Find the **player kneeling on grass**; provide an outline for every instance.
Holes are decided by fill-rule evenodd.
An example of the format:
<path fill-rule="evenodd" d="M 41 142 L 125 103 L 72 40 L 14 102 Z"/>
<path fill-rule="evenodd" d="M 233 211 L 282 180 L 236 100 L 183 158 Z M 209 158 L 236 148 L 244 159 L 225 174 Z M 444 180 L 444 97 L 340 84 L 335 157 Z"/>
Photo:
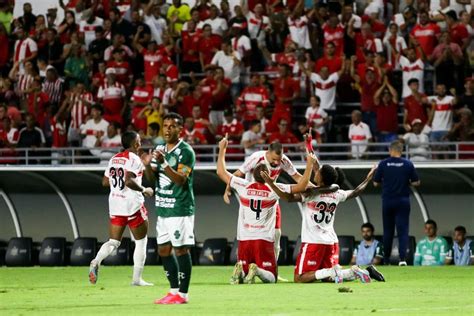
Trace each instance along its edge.
<path fill-rule="evenodd" d="M 302 228 L 301 237 L 302 243 L 295 268 L 294 279 L 295 283 L 308 283 L 317 280 L 333 280 L 337 283 L 347 280 L 360 279 L 364 284 L 371 281 L 370 272 L 362 269 L 355 265 L 348 269 L 343 270 L 336 262 L 338 243 L 338 239 L 333 227 L 336 209 L 339 203 L 358 196 L 362 192 L 373 177 L 376 167 L 370 170 L 364 181 L 355 190 L 340 190 L 330 193 L 322 193 L 313 187 L 304 188 L 293 186 L 286 192 L 279 187 L 267 173 L 262 173 L 266 183 L 283 199 L 290 202 L 303 202 L 302 215 Z M 338 183 L 342 183 L 343 173 L 329 165 L 323 165 L 320 169 L 317 160 L 314 167 L 315 173 L 314 181 L 318 187 L 326 187 Z M 373 273 L 378 272 L 372 269 Z"/>
<path fill-rule="evenodd" d="M 109 226 L 109 240 L 103 244 L 96 256 L 90 264 L 89 279 L 92 284 L 96 284 L 98 276 L 98 270 L 102 261 L 120 246 L 121 239 L 126 226 L 128 225 L 135 239 L 135 248 L 133 258 L 134 262 L 133 277 L 132 285 L 141 286 L 148 286 L 153 284 L 145 282 L 142 278 L 142 273 L 146 257 L 147 235 L 148 224 L 147 211 L 144 205 L 144 196 L 149 197 L 153 196 L 153 189 L 148 187 L 146 188 L 141 185 L 144 168 L 142 161 L 137 155 L 141 145 L 140 136 L 134 132 L 125 132 L 122 136 L 122 145 L 125 150 L 113 156 L 110 160 L 102 181 L 103 186 L 110 187 L 109 204 L 110 223 Z"/>
<path fill-rule="evenodd" d="M 268 172 L 267 166 L 263 163 L 256 166 L 253 171 L 253 176 L 256 181 L 250 182 L 233 175 L 226 170 L 225 161 L 225 156 L 228 142 L 227 135 L 219 142 L 219 153 L 217 165 L 217 173 L 220 179 L 236 191 L 240 203 L 237 235 L 238 245 L 238 261 L 235 266 L 233 274 L 231 278 L 231 284 L 248 283 L 254 283 L 256 275 L 265 283 L 275 283 L 277 279 L 277 268 L 274 250 L 276 212 L 277 203 L 279 198 L 265 183 L 261 175 L 262 171 Z M 302 190 L 307 186 L 311 173 L 311 166 L 303 176 L 304 180 L 297 186 L 297 190 Z M 314 158 L 308 156 L 308 161 Z M 313 164 L 308 162 L 310 166 Z"/>

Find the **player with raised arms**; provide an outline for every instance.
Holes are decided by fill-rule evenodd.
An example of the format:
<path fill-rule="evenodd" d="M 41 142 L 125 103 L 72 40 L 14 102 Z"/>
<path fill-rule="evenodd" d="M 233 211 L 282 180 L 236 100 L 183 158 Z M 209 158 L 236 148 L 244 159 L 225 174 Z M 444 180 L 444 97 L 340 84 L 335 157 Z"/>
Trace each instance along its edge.
<path fill-rule="evenodd" d="M 268 150 L 263 150 L 255 152 L 245 160 L 245 162 L 232 174 L 237 177 L 244 178 L 248 181 L 251 182 L 255 181 L 253 174 L 253 172 L 257 165 L 262 164 L 266 165 L 270 175 L 274 179 L 278 178 L 282 171 L 285 171 L 288 175 L 292 177 L 295 182 L 298 182 L 302 176 L 296 169 L 288 157 L 283 152 L 283 147 L 281 143 L 277 142 L 274 142 L 269 145 Z M 276 208 L 276 215 L 274 243 L 274 254 L 277 263 L 280 251 L 281 225 L 281 211 L 279 203 L 277 201 Z M 224 200 L 227 204 L 231 204 L 229 198 L 231 190 L 228 184 L 224 196 Z M 279 281 L 287 282 L 287 280 L 280 277 L 277 277 Z"/>
<path fill-rule="evenodd" d="M 303 188 L 299 186 L 293 185 L 287 190 L 282 190 L 268 172 L 262 172 L 262 176 L 267 184 L 283 199 L 290 202 L 303 202 L 302 215 L 301 247 L 297 259 L 294 275 L 294 283 L 307 283 L 319 280 L 333 280 L 337 283 L 347 280 L 359 279 L 364 283 L 371 282 L 371 275 L 378 280 L 384 277 L 375 269 L 364 270 L 355 265 L 348 269 L 342 269 L 335 260 L 338 240 L 334 227 L 335 214 L 338 204 L 351 198 L 355 198 L 363 192 L 372 178 L 376 169 L 375 165 L 360 185 L 355 190 L 340 190 L 330 193 L 320 193 L 314 187 Z M 343 173 L 327 164 L 320 167 L 317 161 L 314 167 L 315 172 L 314 181 L 317 186 L 328 186 L 343 181 Z"/>
<path fill-rule="evenodd" d="M 147 236 L 148 224 L 147 211 L 144 205 L 144 196 L 149 197 L 153 196 L 153 189 L 151 188 L 142 186 L 142 178 L 144 169 L 144 165 L 138 155 L 141 145 L 140 136 L 135 132 L 131 131 L 123 134 L 121 138 L 124 150 L 111 158 L 105 171 L 102 183 L 103 186 L 110 187 L 109 202 L 109 212 L 110 216 L 109 233 L 109 240 L 102 245 L 96 257 L 90 262 L 89 277 L 90 283 L 96 284 L 98 277 L 98 271 L 102 261 L 120 246 L 123 233 L 127 225 L 130 229 L 135 239 L 135 248 L 133 258 L 134 264 L 132 285 L 139 286 L 149 286 L 154 284 L 145 282 L 142 278 L 142 273 L 146 258 Z"/>
<path fill-rule="evenodd" d="M 217 174 L 223 182 L 236 191 L 240 205 L 237 229 L 238 251 L 238 260 L 235 266 L 233 274 L 230 280 L 231 284 L 248 283 L 254 283 L 256 276 L 266 283 L 275 283 L 277 276 L 276 258 L 274 253 L 276 211 L 279 197 L 264 181 L 261 175 L 261 171 L 268 172 L 268 166 L 262 162 L 253 167 L 252 171 L 254 180 L 250 181 L 245 180 L 228 172 L 225 165 L 225 156 L 228 143 L 227 135 L 219 143 L 219 152 L 217 166 Z M 311 175 L 311 169 L 315 156 L 308 155 L 307 169 L 301 179 L 295 187 L 296 191 L 304 191 Z"/>
<path fill-rule="evenodd" d="M 177 113 L 167 113 L 163 119 L 163 137 L 165 141 L 165 145 L 158 145 L 152 154 L 152 159 L 146 163 L 145 175 L 147 179 L 156 181 L 156 200 L 157 222 L 156 226 L 157 234 L 158 251 L 163 263 L 164 269 L 170 285 L 170 290 L 166 296 L 155 301 L 156 304 L 184 304 L 188 302 L 188 292 L 192 268 L 190 249 L 195 244 L 194 231 L 194 222 L 195 204 L 193 188 L 193 171 L 195 164 L 195 154 L 191 146 L 179 138 L 183 127 L 183 118 Z"/>

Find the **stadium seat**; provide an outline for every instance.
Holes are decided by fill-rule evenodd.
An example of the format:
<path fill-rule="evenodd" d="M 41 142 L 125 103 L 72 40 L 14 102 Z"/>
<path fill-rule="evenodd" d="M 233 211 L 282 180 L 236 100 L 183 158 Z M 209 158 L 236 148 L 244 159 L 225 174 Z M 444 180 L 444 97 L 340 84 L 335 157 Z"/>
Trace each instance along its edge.
<path fill-rule="evenodd" d="M 199 260 L 199 265 L 224 265 L 226 262 L 227 238 L 216 238 L 214 239 L 207 239 L 204 241 L 203 248 L 200 255 Z"/>
<path fill-rule="evenodd" d="M 289 241 L 288 236 L 281 236 L 280 243 L 280 251 L 278 259 L 278 265 L 286 265 L 289 263 L 288 260 L 288 251 Z"/>
<path fill-rule="evenodd" d="M 235 238 L 232 245 L 230 253 L 229 263 L 232 265 L 233 265 L 237 262 L 238 256 L 238 240 Z"/>
<path fill-rule="evenodd" d="M 16 237 L 10 239 L 7 250 L 5 258 L 6 267 L 7 266 L 11 267 L 16 266 L 33 266 L 32 257 L 32 251 L 33 243 L 32 238 L 26 237 L 22 237 L 20 238 Z"/>
<path fill-rule="evenodd" d="M 43 240 L 41 248 L 39 254 L 39 266 L 63 266 L 65 263 L 65 253 L 66 239 L 61 237 L 50 237 Z"/>
<path fill-rule="evenodd" d="M 443 236 L 443 237 L 446 241 L 448 245 L 448 251 L 453 245 L 453 240 L 451 236 Z"/>
<path fill-rule="evenodd" d="M 343 236 L 338 236 L 339 242 L 339 264 L 342 265 L 346 265 L 350 264 L 352 258 L 355 245 L 355 238 L 352 236 L 347 236 L 341 235 Z"/>
<path fill-rule="evenodd" d="M 97 251 L 97 238 L 90 238 L 82 237 L 76 239 L 73 244 L 71 251 L 70 260 L 70 266 L 88 266 L 92 260 L 95 256 Z"/>
<path fill-rule="evenodd" d="M 416 248 L 416 242 L 414 237 L 413 236 L 409 236 L 408 246 L 407 251 L 406 261 L 408 265 L 413 265 L 414 255 Z M 390 264 L 394 265 L 398 265 L 399 261 L 398 241 L 398 237 L 394 237 L 390 259 Z"/>
<path fill-rule="evenodd" d="M 292 263 L 295 264 L 296 264 L 297 257 L 299 253 L 301 246 L 301 236 L 298 236 L 297 240 L 296 241 L 292 256 Z"/>
<path fill-rule="evenodd" d="M 8 243 L 6 241 L 2 240 L 0 240 L 0 266 L 6 265 L 5 264 L 5 258 L 6 252 L 8 245 Z"/>
<path fill-rule="evenodd" d="M 145 264 L 148 265 L 157 265 L 159 261 L 158 250 L 157 243 L 157 239 L 155 238 L 150 238 L 152 237 L 148 238 L 146 254 L 146 259 Z"/>
<path fill-rule="evenodd" d="M 126 237 L 124 237 L 121 241 L 119 248 L 114 251 L 105 259 L 104 258 L 103 264 L 108 265 L 127 265 L 131 263 L 132 259 L 132 250 L 131 239 Z"/>

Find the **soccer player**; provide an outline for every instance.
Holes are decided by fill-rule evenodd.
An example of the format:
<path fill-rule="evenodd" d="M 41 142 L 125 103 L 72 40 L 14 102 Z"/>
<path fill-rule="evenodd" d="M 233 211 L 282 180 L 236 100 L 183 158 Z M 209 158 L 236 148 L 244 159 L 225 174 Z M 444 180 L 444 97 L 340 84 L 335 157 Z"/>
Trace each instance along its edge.
<path fill-rule="evenodd" d="M 231 284 L 248 283 L 254 283 L 256 275 L 265 283 L 275 283 L 277 275 L 276 257 L 274 252 L 275 227 L 277 202 L 279 198 L 265 183 L 260 173 L 263 171 L 268 172 L 268 168 L 265 163 L 260 163 L 255 166 L 252 171 L 252 181 L 245 180 L 228 172 L 225 166 L 225 156 L 228 142 L 227 135 L 219 142 L 219 153 L 217 165 L 217 173 L 220 179 L 237 192 L 240 206 L 239 213 L 237 237 L 238 243 L 238 261 L 235 266 L 233 274 L 231 278 Z M 296 186 L 298 190 L 304 190 L 309 181 L 311 173 L 312 162 L 313 156 L 308 156 L 308 164 L 302 181 Z"/>
<path fill-rule="evenodd" d="M 146 282 L 142 279 L 142 273 L 145 262 L 146 256 L 148 221 L 147 216 L 147 211 L 144 205 L 144 196 L 149 197 L 153 196 L 153 189 L 149 187 L 142 187 L 142 178 L 144 169 L 144 165 L 138 155 L 141 145 L 140 137 L 135 131 L 125 132 L 122 136 L 122 145 L 125 150 L 113 156 L 110 160 L 102 181 L 102 185 L 106 187 L 110 187 L 109 204 L 110 223 L 109 226 L 109 240 L 103 244 L 96 256 L 90 263 L 89 279 L 91 284 L 96 284 L 98 277 L 98 270 L 102 261 L 120 246 L 121 239 L 126 226 L 128 225 L 135 239 L 135 248 L 133 258 L 134 262 L 133 277 L 132 285 L 139 286 L 150 286 L 154 284 Z"/>
<path fill-rule="evenodd" d="M 446 256 L 447 255 L 448 247 L 446 240 L 441 236 L 437 236 L 437 223 L 433 220 L 426 220 L 424 227 L 426 237 L 422 239 L 417 243 L 416 250 L 414 258 L 414 266 L 435 266 L 444 265 Z"/>
<path fill-rule="evenodd" d="M 266 183 L 283 199 L 290 202 L 303 202 L 302 217 L 302 230 L 301 237 L 302 243 L 294 273 L 294 282 L 299 283 L 307 283 L 319 280 L 333 279 L 337 284 L 345 280 L 352 280 L 357 277 L 364 283 L 370 282 L 371 278 L 369 272 L 354 265 L 349 269 L 342 270 L 340 266 L 335 263 L 338 249 L 338 239 L 334 229 L 334 222 L 335 214 L 338 204 L 348 199 L 357 197 L 366 187 L 372 178 L 377 167 L 373 167 L 364 181 L 354 190 L 338 190 L 332 193 L 321 193 L 312 187 L 301 190 L 294 185 L 282 191 L 268 173 L 261 173 Z M 328 186 L 342 182 L 343 175 L 336 169 L 329 165 L 323 165 L 320 169 L 317 161 L 314 167 L 316 171 L 314 179 L 317 187 Z"/>
<path fill-rule="evenodd" d="M 254 181 L 253 172 L 255 168 L 258 164 L 265 164 L 272 178 L 275 179 L 280 175 L 281 171 L 285 171 L 289 175 L 297 182 L 302 178 L 301 174 L 296 169 L 288 157 L 283 154 L 283 148 L 280 142 L 275 142 L 270 144 L 267 151 L 259 151 L 254 153 L 249 157 L 246 160 L 233 175 L 237 177 L 244 178 L 250 182 Z M 280 251 L 281 225 L 281 210 L 279 205 L 277 202 L 276 209 L 276 216 L 274 246 L 274 251 L 277 263 Z M 228 185 L 224 197 L 224 201 L 228 204 L 230 204 L 229 196 L 231 193 L 230 188 Z M 279 281 L 284 282 L 288 281 L 280 277 L 279 276 Z"/>
<path fill-rule="evenodd" d="M 158 250 L 170 285 L 170 292 L 161 299 L 155 301 L 156 304 L 184 304 L 188 302 L 188 292 L 191 275 L 192 263 L 189 248 L 195 245 L 194 232 L 194 219 L 195 205 L 193 189 L 193 171 L 195 163 L 195 154 L 191 146 L 179 138 L 183 128 L 183 118 L 177 113 L 167 113 L 163 119 L 163 137 L 165 141 L 165 145 L 158 145 L 153 153 L 151 163 L 147 163 L 145 173 L 146 177 L 151 180 L 156 180 L 156 187 L 157 233 Z"/>

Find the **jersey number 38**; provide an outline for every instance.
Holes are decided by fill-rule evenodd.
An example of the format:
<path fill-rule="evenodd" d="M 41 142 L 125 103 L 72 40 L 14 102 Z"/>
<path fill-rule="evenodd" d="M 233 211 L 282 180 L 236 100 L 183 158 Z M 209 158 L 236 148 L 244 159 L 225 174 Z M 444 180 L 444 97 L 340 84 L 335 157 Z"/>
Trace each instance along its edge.
<path fill-rule="evenodd" d="M 125 187 L 125 183 L 124 178 L 125 174 L 123 168 L 117 168 L 111 167 L 109 171 L 109 174 L 112 181 L 111 180 L 111 184 L 115 189 L 118 186 L 120 190 L 123 190 Z"/>

